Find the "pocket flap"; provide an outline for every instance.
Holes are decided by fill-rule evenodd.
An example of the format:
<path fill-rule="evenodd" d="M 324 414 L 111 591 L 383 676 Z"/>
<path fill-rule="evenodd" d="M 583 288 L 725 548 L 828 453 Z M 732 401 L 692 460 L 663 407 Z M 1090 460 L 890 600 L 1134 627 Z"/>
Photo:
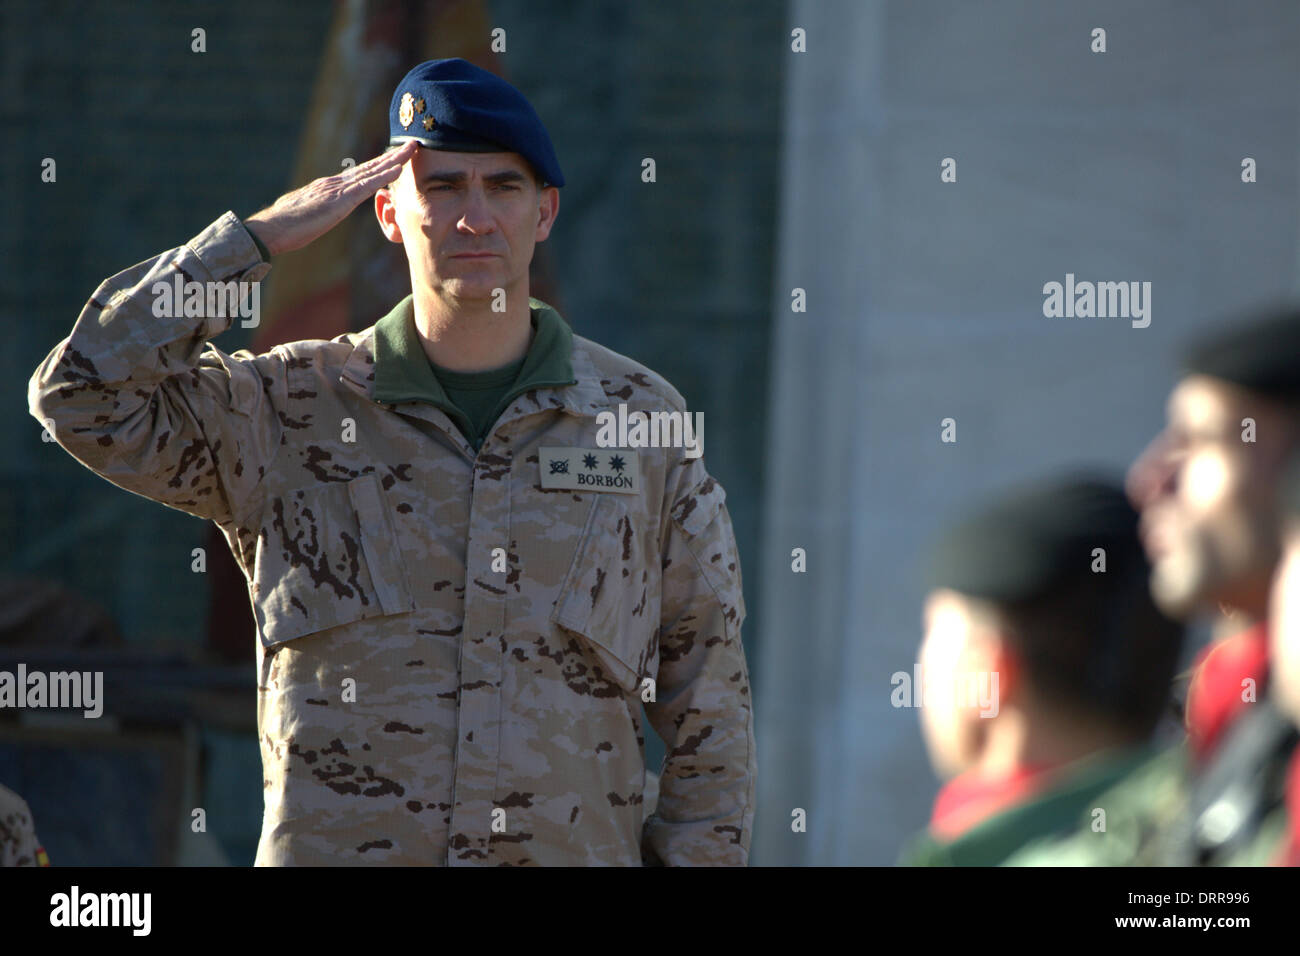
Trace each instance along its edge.
<path fill-rule="evenodd" d="M 345 483 L 332 483 L 291 492 L 270 502 L 267 521 L 259 535 L 251 593 L 260 639 L 268 647 L 310 634 L 368 618 L 408 612 L 414 608 L 394 524 L 378 479 L 372 473 Z"/>
<path fill-rule="evenodd" d="M 386 614 L 402 613 L 414 608 L 399 543 L 386 499 L 376 476 L 372 474 L 348 482 L 348 493 L 358 518 L 361 540 L 374 589 Z"/>
<path fill-rule="evenodd" d="M 723 486 L 710 476 L 702 480 L 674 504 L 670 516 L 689 536 L 695 536 L 708 527 L 725 501 L 726 495 Z"/>
<path fill-rule="evenodd" d="M 623 542 L 632 540 L 629 511 L 619 496 L 601 494 L 596 497 L 573 562 L 559 593 L 551 621 L 588 641 L 611 670 L 610 676 L 628 692 L 637 688 L 640 677 L 649 672 L 652 637 L 657 628 L 659 601 L 657 582 L 620 574 Z"/>

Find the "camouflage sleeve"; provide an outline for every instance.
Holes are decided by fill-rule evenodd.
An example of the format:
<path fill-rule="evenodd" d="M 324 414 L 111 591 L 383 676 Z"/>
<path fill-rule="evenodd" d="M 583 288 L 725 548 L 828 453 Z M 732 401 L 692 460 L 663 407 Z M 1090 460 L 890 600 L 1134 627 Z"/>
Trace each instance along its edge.
<path fill-rule="evenodd" d="M 231 325 L 237 313 L 234 282 L 258 282 L 269 269 L 240 220 L 229 211 L 187 244 L 125 270 L 101 284 L 82 311 L 69 336 L 52 351 L 29 381 L 29 409 L 55 440 L 82 463 L 120 487 L 194 515 L 223 522 L 249 512 L 281 437 L 274 394 L 286 391 L 284 362 L 273 352 L 256 358 L 243 351 L 233 356 L 203 345 Z"/>
<path fill-rule="evenodd" d="M 664 546 L 658 671 L 654 701 L 645 704 L 648 719 L 667 745 L 656 812 L 645 821 L 642 856 L 653 865 L 745 865 L 748 859 L 755 789 L 756 762 L 748 672 L 740 635 L 745 612 L 738 555 L 722 486 L 707 475 L 700 458 L 678 465 Z"/>
<path fill-rule="evenodd" d="M 42 853 L 34 826 L 31 813 L 26 803 L 19 795 L 0 785 L 0 867 L 25 867 L 42 865 Z"/>

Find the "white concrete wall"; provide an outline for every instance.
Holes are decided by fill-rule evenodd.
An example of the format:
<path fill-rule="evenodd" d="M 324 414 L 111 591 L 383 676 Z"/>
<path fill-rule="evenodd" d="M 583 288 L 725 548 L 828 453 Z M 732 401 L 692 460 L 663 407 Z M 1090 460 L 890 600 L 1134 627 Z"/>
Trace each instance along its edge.
<path fill-rule="evenodd" d="M 892 864 L 904 839 L 924 824 L 937 784 L 924 757 L 916 712 L 890 706 L 891 673 L 911 670 L 920 633 L 920 560 L 941 523 L 985 492 L 1069 462 L 1098 462 L 1122 470 L 1160 425 L 1180 340 L 1231 309 L 1296 290 L 1300 103 L 1300 6 L 1286 0 L 1063 3 L 943 0 L 794 0 L 788 26 L 806 29 L 808 52 L 788 56 L 786 119 L 763 537 L 757 675 L 760 792 L 753 860 L 756 864 Z M 1139 330 L 1123 319 L 1045 319 L 1042 286 L 1069 273 L 1080 279 L 1152 282 L 1151 325 Z M 1242 184 L 1239 162 L 1248 155 L 1258 162 L 1258 183 Z M 790 289 L 807 289 L 808 312 L 791 314 Z M 940 443 L 940 419 L 957 419 L 957 443 Z M 793 547 L 808 549 L 808 573 L 790 572 Z M 940 183 L 940 161 L 957 159 L 957 183 Z M 791 809 L 808 812 L 808 833 L 791 833 Z M 1092 28 L 1107 30 L 1107 53 L 1090 52 Z"/>

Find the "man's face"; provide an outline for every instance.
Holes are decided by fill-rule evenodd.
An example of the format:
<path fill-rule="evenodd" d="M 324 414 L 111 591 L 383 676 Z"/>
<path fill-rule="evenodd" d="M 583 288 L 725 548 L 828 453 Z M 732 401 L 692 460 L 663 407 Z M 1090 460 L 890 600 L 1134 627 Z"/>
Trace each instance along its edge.
<path fill-rule="evenodd" d="M 420 148 L 403 168 L 392 189 L 380 190 L 375 199 L 376 214 L 388 239 L 404 244 L 413 284 L 447 297 L 468 301 L 491 299 L 496 289 L 525 288 L 535 244 L 547 238 L 558 209 L 558 190 L 552 186 L 540 190 L 526 161 L 516 153 L 466 153 Z"/>
<path fill-rule="evenodd" d="M 1184 619 L 1222 604 L 1264 615 L 1270 578 L 1278 556 L 1277 484 L 1294 435 L 1294 424 L 1283 410 L 1223 382 L 1203 376 L 1188 377 L 1170 395 L 1167 425 L 1129 470 L 1128 491 L 1140 513 L 1143 542 L 1153 566 L 1151 588 L 1155 601 L 1169 616 Z M 1242 420 L 1248 416 L 1256 420 L 1255 442 L 1244 441 Z"/>
<path fill-rule="evenodd" d="M 990 674 L 997 672 L 1000 655 L 1000 640 L 973 610 L 967 598 L 955 591 L 940 589 L 930 593 L 923 608 L 925 633 L 920 650 L 921 677 L 923 684 L 920 713 L 923 735 L 932 765 L 940 777 L 951 777 L 971 768 L 979 757 L 991 716 L 980 716 L 989 711 L 982 705 L 973 689 L 990 686 Z"/>
<path fill-rule="evenodd" d="M 1292 523 L 1284 540 L 1282 556 L 1274 581 L 1271 598 L 1270 629 L 1270 687 L 1279 704 L 1296 724 L 1300 726 L 1300 524 Z"/>

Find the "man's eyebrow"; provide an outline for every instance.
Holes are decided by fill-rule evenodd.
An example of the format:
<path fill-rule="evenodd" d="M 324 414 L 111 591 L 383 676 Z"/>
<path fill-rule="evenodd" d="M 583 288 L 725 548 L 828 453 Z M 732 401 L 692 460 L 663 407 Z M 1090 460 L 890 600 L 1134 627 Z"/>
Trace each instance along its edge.
<path fill-rule="evenodd" d="M 434 181 L 440 181 L 459 184 L 464 182 L 467 178 L 467 174 L 462 171 L 434 170 L 419 178 L 421 185 Z"/>
<path fill-rule="evenodd" d="M 433 182 L 445 182 L 450 184 L 459 185 L 467 182 L 468 176 L 464 171 L 442 170 L 434 170 L 420 178 L 420 186 Z M 490 184 L 501 184 L 509 182 L 523 182 L 526 178 L 524 174 L 515 170 L 505 170 L 483 175 L 484 181 Z"/>

